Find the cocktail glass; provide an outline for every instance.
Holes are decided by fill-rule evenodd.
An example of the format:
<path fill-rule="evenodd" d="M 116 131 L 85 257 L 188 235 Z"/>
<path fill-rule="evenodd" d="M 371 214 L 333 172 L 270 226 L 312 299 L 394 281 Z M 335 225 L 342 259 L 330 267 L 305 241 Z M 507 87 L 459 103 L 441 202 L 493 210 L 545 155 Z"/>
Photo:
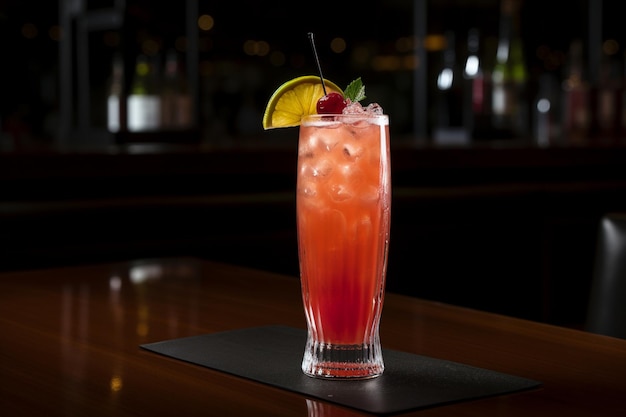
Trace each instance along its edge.
<path fill-rule="evenodd" d="M 384 367 L 379 332 L 379 325 L 383 306 L 390 225 L 391 181 L 389 150 L 389 120 L 387 115 L 380 114 L 316 115 L 304 116 L 300 125 L 298 152 L 297 197 L 297 229 L 303 303 L 308 327 L 307 339 L 302 365 L 303 372 L 309 376 L 331 378 L 370 378 L 382 374 Z"/>

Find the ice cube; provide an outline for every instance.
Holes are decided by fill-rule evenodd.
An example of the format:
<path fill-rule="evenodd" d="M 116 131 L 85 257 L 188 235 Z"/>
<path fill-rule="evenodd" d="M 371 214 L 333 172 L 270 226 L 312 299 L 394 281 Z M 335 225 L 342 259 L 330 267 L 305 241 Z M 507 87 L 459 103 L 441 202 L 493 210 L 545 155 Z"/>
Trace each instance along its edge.
<path fill-rule="evenodd" d="M 353 192 L 344 184 L 334 184 L 329 187 L 329 194 L 332 200 L 336 202 L 340 202 L 348 200 L 353 197 Z"/>
<path fill-rule="evenodd" d="M 312 173 L 314 177 L 326 177 L 332 172 L 333 168 L 333 166 L 331 162 L 325 159 L 321 159 L 323 160 L 318 160 L 316 164 L 312 167 Z"/>
<path fill-rule="evenodd" d="M 301 163 L 301 170 L 300 175 L 305 178 L 323 178 L 328 176 L 333 170 L 333 166 L 331 162 L 325 159 L 320 159 L 318 158 Z"/>
<path fill-rule="evenodd" d="M 317 184 L 313 181 L 311 181 L 303 180 L 301 184 L 299 186 L 297 190 L 300 195 L 305 198 L 311 198 L 316 196 L 317 194 Z"/>
<path fill-rule="evenodd" d="M 298 148 L 298 156 L 301 158 L 310 158 L 314 157 L 314 150 L 311 142 L 306 142 L 308 143 L 300 143 L 299 147 Z"/>
<path fill-rule="evenodd" d="M 336 146 L 338 142 L 337 138 L 332 135 L 331 131 L 326 130 L 326 134 L 322 135 L 317 138 L 316 147 L 318 149 L 325 152 L 330 152 Z"/>
<path fill-rule="evenodd" d="M 346 142 L 343 147 L 343 154 L 345 158 L 352 161 L 358 158 L 363 155 L 364 151 L 364 147 L 359 144 L 360 143 L 354 142 Z"/>
<path fill-rule="evenodd" d="M 350 184 L 353 186 L 357 186 L 363 181 L 364 175 L 364 171 L 348 161 L 344 163 L 338 165 L 337 169 L 342 177 L 341 181 L 346 184 Z"/>

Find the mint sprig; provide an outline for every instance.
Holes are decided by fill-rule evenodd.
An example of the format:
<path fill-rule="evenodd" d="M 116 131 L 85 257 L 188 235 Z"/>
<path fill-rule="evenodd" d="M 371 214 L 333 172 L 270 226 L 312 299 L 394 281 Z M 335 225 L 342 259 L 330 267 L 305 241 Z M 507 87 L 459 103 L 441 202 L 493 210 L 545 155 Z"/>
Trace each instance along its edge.
<path fill-rule="evenodd" d="M 352 103 L 353 102 L 358 102 L 366 98 L 365 91 L 365 87 L 362 82 L 361 77 L 359 77 L 351 82 L 344 91 L 344 98 L 350 99 Z"/>

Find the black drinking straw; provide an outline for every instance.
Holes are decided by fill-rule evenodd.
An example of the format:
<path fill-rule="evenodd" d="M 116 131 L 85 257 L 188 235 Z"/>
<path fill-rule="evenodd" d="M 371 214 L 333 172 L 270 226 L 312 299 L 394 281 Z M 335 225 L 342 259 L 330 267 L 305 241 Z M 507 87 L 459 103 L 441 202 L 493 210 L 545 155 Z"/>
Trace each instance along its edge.
<path fill-rule="evenodd" d="M 316 63 L 320 77 L 323 89 L 324 95 L 327 96 L 324 79 L 322 73 L 321 67 L 315 45 L 314 40 L 314 35 L 312 32 L 308 32 L 308 35 L 314 55 Z"/>

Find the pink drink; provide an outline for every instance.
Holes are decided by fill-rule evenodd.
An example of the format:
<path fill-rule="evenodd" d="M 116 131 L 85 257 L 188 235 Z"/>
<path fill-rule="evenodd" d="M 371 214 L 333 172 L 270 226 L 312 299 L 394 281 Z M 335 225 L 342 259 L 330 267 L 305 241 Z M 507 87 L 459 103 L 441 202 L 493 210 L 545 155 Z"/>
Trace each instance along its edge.
<path fill-rule="evenodd" d="M 302 367 L 304 372 L 312 376 L 365 378 L 379 375 L 384 369 L 379 338 L 379 325 L 383 304 L 390 221 L 390 201 L 389 128 L 387 115 L 315 115 L 306 117 L 301 121 L 299 141 L 297 189 L 297 219 L 301 276 L 303 299 L 308 326 L 308 339 Z"/>

